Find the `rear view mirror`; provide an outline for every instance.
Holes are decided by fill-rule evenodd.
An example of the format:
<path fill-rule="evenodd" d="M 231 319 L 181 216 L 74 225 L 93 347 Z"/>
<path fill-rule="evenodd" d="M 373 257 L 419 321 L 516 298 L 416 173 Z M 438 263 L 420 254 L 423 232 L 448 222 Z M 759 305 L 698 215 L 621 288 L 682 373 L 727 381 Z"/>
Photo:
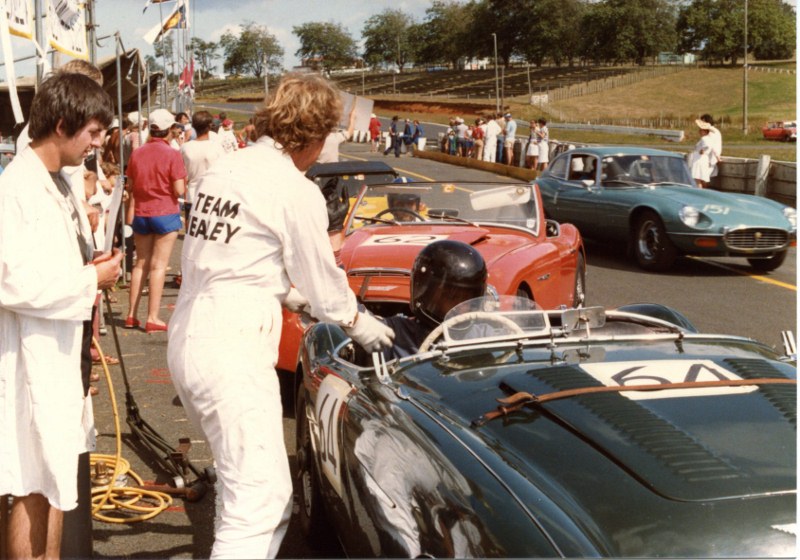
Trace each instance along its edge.
<path fill-rule="evenodd" d="M 599 328 L 605 325 L 605 312 L 604 308 L 600 306 L 592 307 L 564 310 L 561 315 L 561 323 L 563 328 L 568 332 L 585 328 L 588 330 L 592 328 Z"/>

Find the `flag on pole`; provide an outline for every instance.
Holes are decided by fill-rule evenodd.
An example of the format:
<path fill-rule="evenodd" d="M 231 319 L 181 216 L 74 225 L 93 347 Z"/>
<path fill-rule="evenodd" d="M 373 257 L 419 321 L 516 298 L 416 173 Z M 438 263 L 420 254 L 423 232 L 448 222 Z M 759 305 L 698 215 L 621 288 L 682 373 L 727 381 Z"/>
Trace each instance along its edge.
<path fill-rule="evenodd" d="M 185 88 L 189 90 L 193 90 L 193 80 L 194 66 L 193 59 L 190 59 L 189 61 L 182 71 L 180 75 L 178 87 L 180 91 Z"/>
<path fill-rule="evenodd" d="M 150 44 L 152 44 L 164 36 L 171 30 L 177 28 L 188 28 L 186 13 L 186 7 L 183 0 L 179 0 L 175 10 L 160 23 L 153 27 L 143 38 Z"/>
<path fill-rule="evenodd" d="M 146 9 L 152 4 L 157 4 L 171 2 L 175 0 L 147 0 L 145 5 L 143 9 L 143 13 L 145 13 Z"/>

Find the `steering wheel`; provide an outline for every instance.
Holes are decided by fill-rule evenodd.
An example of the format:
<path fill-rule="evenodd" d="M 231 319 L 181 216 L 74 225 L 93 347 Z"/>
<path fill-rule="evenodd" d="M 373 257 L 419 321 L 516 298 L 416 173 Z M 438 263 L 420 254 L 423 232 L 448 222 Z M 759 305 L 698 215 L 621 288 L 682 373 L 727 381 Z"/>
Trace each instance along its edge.
<path fill-rule="evenodd" d="M 490 312 L 482 311 L 475 311 L 455 316 L 449 319 L 439 325 L 432 331 L 428 335 L 419 346 L 418 352 L 421 353 L 427 352 L 436 340 L 441 337 L 445 328 L 452 328 L 459 324 L 479 320 L 497 324 L 510 330 L 512 334 L 522 334 L 524 331 L 520 326 L 505 316 Z"/>
<path fill-rule="evenodd" d="M 373 217 L 380 218 L 385 215 L 390 213 L 397 218 L 397 213 L 405 213 L 411 216 L 420 221 L 425 221 L 425 218 L 415 211 L 410 209 L 402 208 L 389 207 L 381 211 Z"/>

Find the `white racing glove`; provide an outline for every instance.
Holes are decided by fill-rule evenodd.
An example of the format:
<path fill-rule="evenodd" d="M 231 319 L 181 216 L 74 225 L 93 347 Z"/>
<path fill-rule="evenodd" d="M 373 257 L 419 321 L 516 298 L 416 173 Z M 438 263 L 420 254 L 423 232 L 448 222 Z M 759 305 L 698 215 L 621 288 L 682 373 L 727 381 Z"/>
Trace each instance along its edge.
<path fill-rule="evenodd" d="M 289 291 L 283 301 L 282 304 L 286 309 L 294 313 L 299 313 L 309 306 L 309 301 L 298 291 L 294 287 L 290 287 Z"/>
<path fill-rule="evenodd" d="M 376 352 L 385 347 L 391 346 L 393 342 L 395 334 L 393 330 L 384 323 L 367 313 L 358 313 L 357 318 L 353 326 L 344 328 L 348 335 L 368 352 Z"/>

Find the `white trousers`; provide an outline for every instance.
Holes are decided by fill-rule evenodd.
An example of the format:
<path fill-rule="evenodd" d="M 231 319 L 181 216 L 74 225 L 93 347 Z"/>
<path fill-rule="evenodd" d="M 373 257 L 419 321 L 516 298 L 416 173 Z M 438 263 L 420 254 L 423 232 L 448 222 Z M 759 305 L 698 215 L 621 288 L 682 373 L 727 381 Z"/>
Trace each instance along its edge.
<path fill-rule="evenodd" d="M 220 327 L 229 321 L 214 322 L 207 314 L 204 322 L 213 328 L 201 333 L 205 326 L 193 329 L 174 316 L 170 324 L 169 365 L 174 384 L 189 419 L 202 430 L 211 448 L 222 495 L 222 510 L 216 530 L 211 558 L 275 558 L 287 528 L 292 509 L 292 483 L 283 435 L 282 410 L 279 382 L 274 367 L 277 345 L 274 336 L 280 336 L 280 323 L 274 331 L 268 313 L 262 316 L 264 329 L 237 329 L 231 333 Z M 240 317 L 240 325 L 249 321 Z"/>
<path fill-rule="evenodd" d="M 484 148 L 483 160 L 489 162 L 496 162 L 497 142 L 497 136 L 493 137 L 487 137 Z"/>

